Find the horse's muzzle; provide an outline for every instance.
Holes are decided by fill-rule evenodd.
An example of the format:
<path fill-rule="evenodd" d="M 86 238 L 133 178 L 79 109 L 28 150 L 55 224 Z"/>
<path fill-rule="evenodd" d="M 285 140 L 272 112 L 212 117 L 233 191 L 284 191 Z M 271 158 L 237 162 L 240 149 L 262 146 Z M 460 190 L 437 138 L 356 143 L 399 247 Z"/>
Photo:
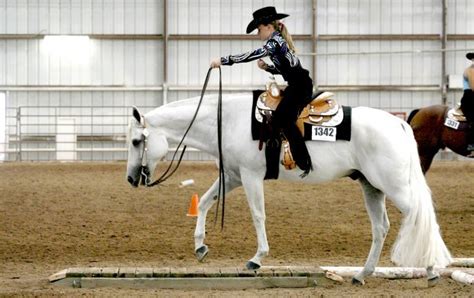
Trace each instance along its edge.
<path fill-rule="evenodd" d="M 150 171 L 148 167 L 146 166 L 142 166 L 136 170 L 140 170 L 139 174 L 135 175 L 131 175 L 127 176 L 127 181 L 134 187 L 138 187 L 139 184 L 143 185 L 147 185 L 150 184 Z"/>
<path fill-rule="evenodd" d="M 138 187 L 139 179 L 135 180 L 130 176 L 128 176 L 127 179 L 130 184 L 134 187 Z"/>

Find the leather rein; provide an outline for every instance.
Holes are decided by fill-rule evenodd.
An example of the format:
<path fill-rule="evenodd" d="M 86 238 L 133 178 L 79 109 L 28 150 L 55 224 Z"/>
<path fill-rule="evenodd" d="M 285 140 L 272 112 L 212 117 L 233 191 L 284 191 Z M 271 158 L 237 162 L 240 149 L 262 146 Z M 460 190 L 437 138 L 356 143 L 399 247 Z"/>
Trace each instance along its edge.
<path fill-rule="evenodd" d="M 205 92 L 206 91 L 212 68 L 209 68 L 203 86 L 198 104 L 195 112 L 181 140 L 175 150 L 171 161 L 168 167 L 162 175 L 152 183 L 149 183 L 150 171 L 147 165 L 148 139 L 150 133 L 143 116 L 141 116 L 140 123 L 143 129 L 142 135 L 144 144 L 141 156 L 141 184 L 150 187 L 156 186 L 165 181 L 175 173 L 181 162 L 187 147 L 188 146 L 184 145 L 176 165 L 172 170 L 172 167 L 178 152 L 183 143 L 184 140 L 192 126 L 196 118 L 202 103 Z M 222 149 L 222 80 L 221 69 L 219 66 L 219 90 L 218 95 L 217 118 L 218 151 L 219 155 L 219 186 L 217 199 L 218 199 L 216 208 L 217 210 L 215 218 L 215 223 L 217 220 L 221 195 L 223 200 L 222 207 L 221 229 L 224 225 L 225 199 L 225 180 L 223 160 Z"/>

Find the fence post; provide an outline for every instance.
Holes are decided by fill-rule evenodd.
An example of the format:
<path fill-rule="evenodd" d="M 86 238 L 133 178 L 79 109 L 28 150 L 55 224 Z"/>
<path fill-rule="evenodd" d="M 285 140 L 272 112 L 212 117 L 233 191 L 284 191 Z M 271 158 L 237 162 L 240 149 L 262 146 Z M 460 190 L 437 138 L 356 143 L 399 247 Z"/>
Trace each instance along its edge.
<path fill-rule="evenodd" d="M 18 144 L 17 157 L 17 161 L 22 161 L 22 144 L 21 125 L 21 107 L 18 107 L 17 110 L 16 120 L 17 122 L 17 138 Z"/>
<path fill-rule="evenodd" d="M 6 109 L 6 95 L 5 93 L 0 91 L 0 163 L 4 161 L 6 158 L 7 154 L 6 135 L 6 130 L 7 132 L 6 125 L 7 122 L 6 119 L 7 114 Z"/>

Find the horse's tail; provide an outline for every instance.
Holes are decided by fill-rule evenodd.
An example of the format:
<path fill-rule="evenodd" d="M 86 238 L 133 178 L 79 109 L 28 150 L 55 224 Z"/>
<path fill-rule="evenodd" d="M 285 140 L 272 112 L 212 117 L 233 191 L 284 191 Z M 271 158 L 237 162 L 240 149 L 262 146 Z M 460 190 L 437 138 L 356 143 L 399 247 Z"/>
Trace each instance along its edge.
<path fill-rule="evenodd" d="M 438 225 L 432 200 L 431 193 L 421 169 L 420 162 L 417 150 L 417 145 L 411 129 L 408 125 L 404 124 L 405 131 L 409 134 L 410 166 L 409 182 L 410 196 L 407 202 L 411 205 L 409 210 L 405 211 L 404 218 L 396 241 L 392 250 L 392 261 L 401 266 L 425 267 L 436 265 L 434 266 L 444 267 L 450 264 L 452 260 L 450 253 L 441 237 L 439 225 Z"/>
<path fill-rule="evenodd" d="M 411 111 L 407 119 L 407 123 L 409 123 L 409 125 L 411 121 L 418 112 L 421 109 L 416 109 L 412 111 Z"/>

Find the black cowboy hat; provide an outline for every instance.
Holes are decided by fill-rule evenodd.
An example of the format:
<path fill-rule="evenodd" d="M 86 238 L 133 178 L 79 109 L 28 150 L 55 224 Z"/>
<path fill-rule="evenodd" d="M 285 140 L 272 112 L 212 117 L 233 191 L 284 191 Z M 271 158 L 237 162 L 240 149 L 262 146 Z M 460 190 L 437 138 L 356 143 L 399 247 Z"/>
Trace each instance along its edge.
<path fill-rule="evenodd" d="M 470 60 L 474 59 L 474 52 L 471 52 L 466 54 L 466 58 Z"/>
<path fill-rule="evenodd" d="M 277 13 L 275 7 L 269 6 L 256 10 L 253 14 L 253 19 L 248 25 L 246 31 L 247 34 L 251 33 L 254 30 L 261 24 L 268 24 L 272 22 L 273 21 L 282 19 L 289 16 L 290 15 L 286 14 Z"/>

